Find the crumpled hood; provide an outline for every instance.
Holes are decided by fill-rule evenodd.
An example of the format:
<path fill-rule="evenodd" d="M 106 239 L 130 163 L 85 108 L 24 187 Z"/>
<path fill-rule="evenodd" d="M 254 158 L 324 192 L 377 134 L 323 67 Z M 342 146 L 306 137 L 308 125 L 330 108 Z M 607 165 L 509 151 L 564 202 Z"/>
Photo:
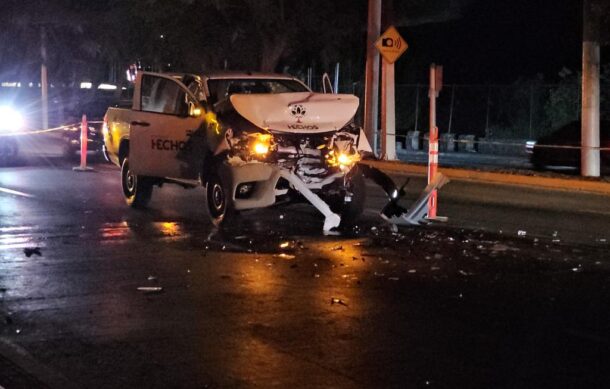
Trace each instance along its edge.
<path fill-rule="evenodd" d="M 258 127 L 274 131 L 294 133 L 319 133 L 340 130 L 354 117 L 360 101 L 357 96 L 345 94 L 326 94 L 307 92 L 299 92 L 297 93 L 263 94 L 235 94 L 230 97 L 230 101 L 237 112 L 246 119 Z"/>

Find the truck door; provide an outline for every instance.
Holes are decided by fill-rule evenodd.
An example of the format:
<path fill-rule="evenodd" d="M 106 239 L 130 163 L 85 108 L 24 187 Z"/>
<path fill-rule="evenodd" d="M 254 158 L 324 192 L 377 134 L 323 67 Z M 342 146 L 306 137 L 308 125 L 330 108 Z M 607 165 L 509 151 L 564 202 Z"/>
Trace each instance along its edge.
<path fill-rule="evenodd" d="M 196 131 L 201 126 L 203 119 L 197 115 L 193 115 L 193 107 L 197 106 L 196 100 L 183 84 L 169 76 L 151 73 L 142 73 L 138 78 L 131 119 L 130 124 L 130 147 L 129 152 L 130 166 L 135 174 L 147 176 L 192 179 L 197 178 L 195 166 L 189 166 L 189 162 L 194 160 L 188 156 L 190 135 Z"/>

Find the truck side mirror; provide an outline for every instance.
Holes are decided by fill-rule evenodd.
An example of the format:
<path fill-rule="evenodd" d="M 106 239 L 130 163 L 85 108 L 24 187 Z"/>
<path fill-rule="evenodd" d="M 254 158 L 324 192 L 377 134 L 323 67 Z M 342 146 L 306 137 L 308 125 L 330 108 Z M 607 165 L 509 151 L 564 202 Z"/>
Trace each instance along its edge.
<path fill-rule="evenodd" d="M 191 101 L 191 102 L 188 103 L 188 115 L 191 117 L 200 117 L 203 111 L 201 107 L 198 106 L 198 105 Z"/>

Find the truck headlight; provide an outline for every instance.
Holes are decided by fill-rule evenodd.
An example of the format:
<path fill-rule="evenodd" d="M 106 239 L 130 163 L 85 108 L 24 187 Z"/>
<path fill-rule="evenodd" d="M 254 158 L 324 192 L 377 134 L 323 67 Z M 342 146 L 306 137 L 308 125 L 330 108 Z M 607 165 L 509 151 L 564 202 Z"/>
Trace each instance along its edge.
<path fill-rule="evenodd" d="M 232 155 L 240 158 L 244 161 L 256 160 L 261 161 L 267 160 L 276 148 L 272 134 L 268 133 L 252 132 L 250 133 L 242 132 L 237 135 L 232 135 L 227 139 L 230 146 Z"/>
<path fill-rule="evenodd" d="M 2 106 L 0 109 L 0 130 L 5 131 L 18 130 L 22 128 L 24 124 L 23 116 L 16 110 L 11 107 L 6 106 Z"/>
<path fill-rule="evenodd" d="M 346 131 L 342 131 L 334 134 L 326 146 L 329 151 L 325 156 L 328 167 L 338 167 L 343 171 L 347 171 L 353 167 L 361 158 L 360 154 L 357 149 L 357 135 L 351 133 Z"/>
<path fill-rule="evenodd" d="M 251 149 L 255 155 L 264 156 L 270 151 L 272 138 L 271 134 L 265 134 L 257 133 L 253 138 L 251 145 Z"/>
<path fill-rule="evenodd" d="M 338 167 L 344 170 L 348 170 L 361 159 L 361 158 L 358 152 L 353 150 L 349 151 L 340 151 L 337 149 L 333 149 L 326 155 L 326 159 L 329 166 L 334 167 Z"/>

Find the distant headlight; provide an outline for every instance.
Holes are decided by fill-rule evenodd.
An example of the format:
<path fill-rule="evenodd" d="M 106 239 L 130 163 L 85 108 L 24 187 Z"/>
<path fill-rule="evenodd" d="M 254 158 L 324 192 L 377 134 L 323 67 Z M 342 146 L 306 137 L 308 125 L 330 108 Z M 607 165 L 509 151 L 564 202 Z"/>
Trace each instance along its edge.
<path fill-rule="evenodd" d="M 17 111 L 10 107 L 4 106 L 0 108 L 0 130 L 5 131 L 18 130 L 22 128 L 24 124 L 23 116 Z"/>

